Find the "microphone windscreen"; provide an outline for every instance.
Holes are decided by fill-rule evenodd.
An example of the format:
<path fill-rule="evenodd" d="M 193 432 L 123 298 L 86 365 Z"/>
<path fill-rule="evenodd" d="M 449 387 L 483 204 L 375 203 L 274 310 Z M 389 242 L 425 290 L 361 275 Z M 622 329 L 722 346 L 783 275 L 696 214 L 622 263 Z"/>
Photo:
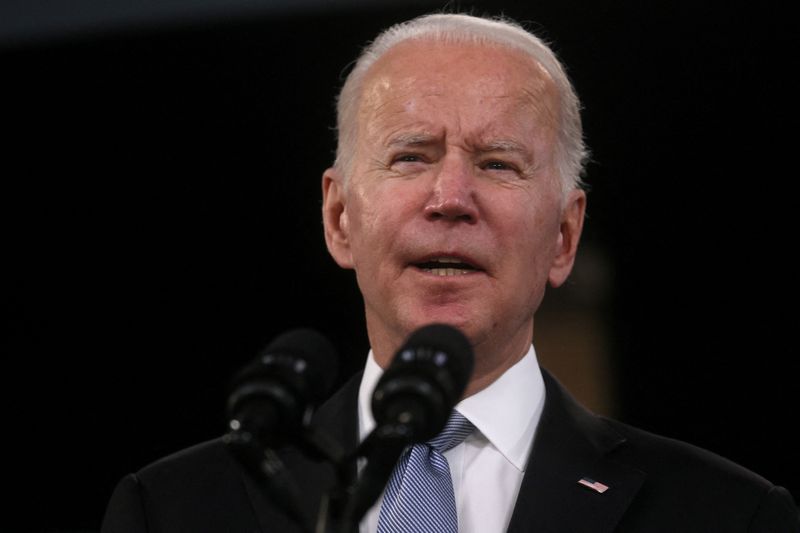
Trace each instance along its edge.
<path fill-rule="evenodd" d="M 372 398 L 372 412 L 379 429 L 378 433 L 403 431 L 410 442 L 421 442 L 433 437 L 443 428 L 453 408 L 462 396 L 473 370 L 474 356 L 470 342 L 457 328 L 443 324 L 431 324 L 418 329 L 409 336 L 377 383 Z"/>
<path fill-rule="evenodd" d="M 326 399 L 332 388 L 336 377 L 338 362 L 337 352 L 328 339 L 313 329 L 301 328 L 286 332 L 276 338 L 260 352 L 256 358 L 235 376 L 230 386 L 227 407 L 227 415 L 234 428 L 240 428 L 266 443 L 273 445 L 298 438 L 308 410 Z"/>
<path fill-rule="evenodd" d="M 335 347 L 325 336 L 315 330 L 308 328 L 298 328 L 286 332 L 278 336 L 260 352 L 259 359 L 261 363 L 278 357 L 291 358 L 295 371 L 305 374 L 309 387 L 308 394 L 316 401 L 320 401 L 326 397 L 333 387 L 338 371 L 338 356 Z"/>
<path fill-rule="evenodd" d="M 452 377 L 455 390 L 459 397 L 464 391 L 473 371 L 474 363 L 474 355 L 472 347 L 466 336 L 459 330 L 452 326 L 444 324 L 431 324 L 418 329 L 412 333 L 401 350 L 400 355 L 406 350 L 415 350 L 421 348 L 427 348 L 434 351 L 434 363 L 438 366 L 445 366 Z M 457 402 L 458 398 L 453 401 Z"/>

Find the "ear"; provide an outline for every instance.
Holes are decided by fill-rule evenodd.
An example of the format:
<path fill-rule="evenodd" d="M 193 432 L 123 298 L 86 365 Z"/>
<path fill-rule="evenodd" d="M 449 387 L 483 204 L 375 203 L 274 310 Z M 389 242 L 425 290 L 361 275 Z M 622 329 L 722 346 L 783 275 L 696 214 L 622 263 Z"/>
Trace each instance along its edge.
<path fill-rule="evenodd" d="M 349 227 L 343 177 L 335 168 L 329 168 L 322 175 L 322 191 L 323 197 L 322 210 L 325 240 L 329 252 L 338 265 L 347 269 L 353 268 L 353 263 L 349 237 Z"/>
<path fill-rule="evenodd" d="M 548 278 L 551 286 L 558 287 L 563 284 L 571 272 L 576 256 L 578 244 L 582 230 L 586 207 L 586 193 L 582 190 L 576 189 L 569 192 L 562 213 L 562 218 L 555 257 Z"/>

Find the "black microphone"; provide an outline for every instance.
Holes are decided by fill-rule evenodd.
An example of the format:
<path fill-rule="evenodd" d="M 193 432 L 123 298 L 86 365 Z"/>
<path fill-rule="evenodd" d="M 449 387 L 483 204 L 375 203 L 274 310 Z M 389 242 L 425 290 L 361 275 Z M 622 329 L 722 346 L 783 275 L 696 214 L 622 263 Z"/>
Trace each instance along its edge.
<path fill-rule="evenodd" d="M 442 431 L 455 405 L 462 396 L 473 370 L 474 355 L 470 342 L 457 328 L 441 324 L 432 324 L 421 328 L 410 335 L 376 385 L 372 399 L 372 410 L 377 426 L 359 447 L 358 455 L 368 459 L 358 481 L 348 491 L 348 498 L 342 515 L 341 532 L 355 526 L 384 489 L 399 457 L 408 444 L 423 442 L 431 439 Z"/>
<path fill-rule="evenodd" d="M 230 430 L 223 439 L 227 447 L 246 470 L 265 491 L 274 503 L 305 532 L 312 532 L 311 520 L 303 512 L 299 489 L 275 449 L 288 444 L 296 444 L 305 452 L 316 454 L 317 440 L 309 426 L 313 408 L 327 396 L 334 382 L 338 365 L 338 357 L 332 344 L 322 334 L 310 329 L 296 329 L 280 335 L 261 351 L 257 358 L 236 375 L 232 382 L 227 408 Z"/>
<path fill-rule="evenodd" d="M 338 366 L 338 359 L 335 347 L 323 336 L 314 330 L 304 328 L 292 330 L 281 335 L 264 348 L 255 360 L 241 371 L 233 380 L 227 404 L 227 413 L 231 430 L 246 439 L 250 439 L 263 446 L 272 448 L 279 447 L 289 442 L 296 442 L 309 418 L 313 407 L 326 398 L 335 380 Z"/>
<path fill-rule="evenodd" d="M 456 328 L 442 324 L 432 324 L 416 330 L 401 348 L 377 384 L 372 397 L 372 410 L 377 426 L 404 426 L 409 442 L 424 442 L 436 436 L 443 428 L 449 417 L 454 406 L 460 399 L 471 376 L 474 364 L 474 354 L 468 339 Z"/>

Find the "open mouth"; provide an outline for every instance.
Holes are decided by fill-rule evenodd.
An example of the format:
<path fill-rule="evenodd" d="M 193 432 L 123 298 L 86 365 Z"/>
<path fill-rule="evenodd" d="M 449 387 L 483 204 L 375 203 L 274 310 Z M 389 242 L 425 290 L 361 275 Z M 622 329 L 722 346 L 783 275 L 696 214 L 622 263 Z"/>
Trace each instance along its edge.
<path fill-rule="evenodd" d="M 480 271 L 481 269 L 469 263 L 465 262 L 461 259 L 448 257 L 440 257 L 413 264 L 416 268 L 429 273 L 440 276 L 452 276 L 465 275 L 471 273 Z"/>

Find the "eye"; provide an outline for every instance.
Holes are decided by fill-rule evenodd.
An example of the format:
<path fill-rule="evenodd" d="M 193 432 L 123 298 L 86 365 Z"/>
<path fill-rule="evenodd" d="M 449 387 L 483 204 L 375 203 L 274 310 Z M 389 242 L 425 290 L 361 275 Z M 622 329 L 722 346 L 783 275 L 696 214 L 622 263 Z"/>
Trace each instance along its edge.
<path fill-rule="evenodd" d="M 401 154 L 393 158 L 393 163 L 410 163 L 419 162 L 423 160 L 421 156 L 416 154 Z"/>
<path fill-rule="evenodd" d="M 491 161 L 484 162 L 481 166 L 483 170 L 503 171 L 509 170 L 512 171 L 516 170 L 516 167 L 508 163 L 502 161 L 496 160 L 489 160 Z"/>

